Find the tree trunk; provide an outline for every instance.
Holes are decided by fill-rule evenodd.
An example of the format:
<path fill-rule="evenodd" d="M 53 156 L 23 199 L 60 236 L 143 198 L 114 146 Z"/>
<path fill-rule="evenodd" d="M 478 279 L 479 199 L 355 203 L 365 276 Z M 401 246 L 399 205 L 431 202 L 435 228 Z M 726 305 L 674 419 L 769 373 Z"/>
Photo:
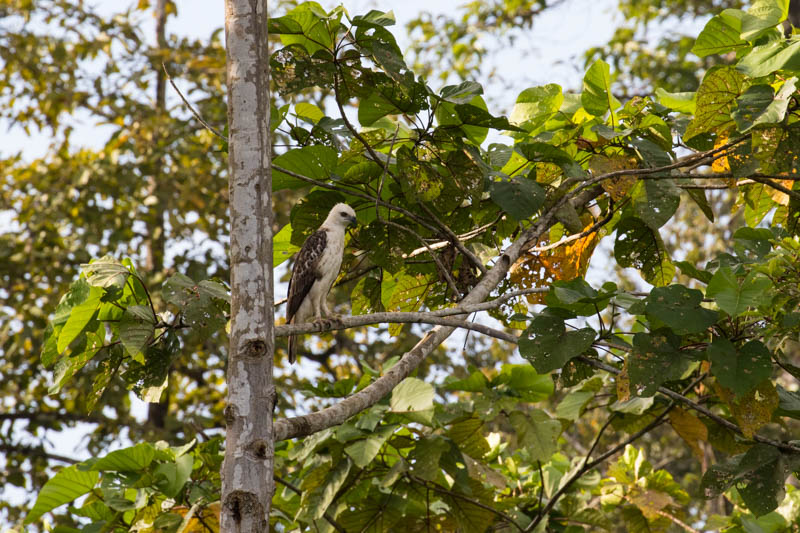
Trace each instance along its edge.
<path fill-rule="evenodd" d="M 272 378 L 274 345 L 273 330 L 274 325 L 272 259 L 270 143 L 269 128 L 269 88 L 267 22 L 267 0 L 225 0 L 228 99 L 231 239 L 230 250 L 231 284 L 231 332 L 227 375 L 228 393 L 225 415 L 227 427 L 225 460 L 222 469 L 221 532 L 264 532 L 269 530 L 268 520 L 274 485 L 273 477 L 274 453 L 272 416 L 275 394 Z"/>
<path fill-rule="evenodd" d="M 158 201 L 150 209 L 148 216 L 147 240 L 145 241 L 146 257 L 145 269 L 152 280 L 159 280 L 163 275 L 166 240 L 164 230 L 164 206 L 162 200 L 164 195 L 160 193 L 160 184 L 163 179 L 163 158 L 159 156 L 154 166 L 154 173 L 149 177 L 148 190 L 148 195 L 156 197 Z M 151 426 L 158 429 L 165 429 L 169 400 L 169 387 L 166 388 L 161 401 L 148 404 L 148 421 Z M 166 35 L 166 23 L 167 19 L 166 0 L 157 0 L 154 13 L 156 21 L 155 33 L 158 49 L 163 54 L 167 48 Z M 153 66 L 156 73 L 156 83 L 155 106 L 156 112 L 162 120 L 166 117 L 166 75 L 158 60 Z M 157 128 L 153 133 L 153 149 L 161 152 L 160 141 L 160 132 Z"/>

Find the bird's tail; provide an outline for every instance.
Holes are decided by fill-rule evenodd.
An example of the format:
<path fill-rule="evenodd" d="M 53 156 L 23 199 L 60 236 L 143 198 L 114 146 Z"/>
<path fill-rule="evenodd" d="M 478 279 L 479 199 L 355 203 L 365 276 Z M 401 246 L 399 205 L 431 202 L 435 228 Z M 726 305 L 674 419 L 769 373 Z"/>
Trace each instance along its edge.
<path fill-rule="evenodd" d="M 288 338 L 288 359 L 290 364 L 293 364 L 296 360 L 296 344 L 297 340 L 295 335 L 290 335 Z"/>
<path fill-rule="evenodd" d="M 288 338 L 288 359 L 290 364 L 292 364 L 296 361 L 297 339 L 295 335 L 290 335 Z M 288 322 L 288 324 L 294 324 L 294 316 Z"/>

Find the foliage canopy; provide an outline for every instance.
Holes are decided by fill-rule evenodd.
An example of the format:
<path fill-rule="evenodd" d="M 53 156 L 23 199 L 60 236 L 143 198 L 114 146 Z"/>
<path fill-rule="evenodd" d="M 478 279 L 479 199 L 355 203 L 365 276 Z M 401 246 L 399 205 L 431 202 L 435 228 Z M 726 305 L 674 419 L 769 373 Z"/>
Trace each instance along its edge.
<path fill-rule="evenodd" d="M 427 348 L 396 386 L 343 423 L 301 432 L 289 417 L 279 419 L 273 526 L 330 531 L 455 530 L 562 531 L 653 531 L 697 527 L 742 531 L 792 531 L 800 516 L 800 494 L 787 478 L 800 472 L 800 442 L 793 440 L 800 412 L 798 337 L 800 330 L 800 215 L 798 90 L 800 48 L 782 30 L 788 1 L 758 0 L 746 11 L 728 8 L 711 18 L 692 46 L 696 56 L 716 59 L 694 92 L 657 89 L 654 96 L 616 97 L 613 69 L 600 58 L 588 67 L 579 94 L 552 84 L 522 90 L 508 117 L 489 111 L 480 83 L 470 80 L 436 89 L 408 67 L 392 33 L 393 14 L 374 10 L 361 16 L 305 1 L 269 23 L 277 45 L 270 61 L 276 95 L 271 128 L 292 146 L 276 150 L 274 188 L 279 201 L 300 198 L 275 236 L 275 267 L 285 263 L 336 202 L 346 201 L 358 212 L 359 227 L 350 234 L 337 301 L 350 303 L 351 318 L 302 330 L 320 333 L 309 355 L 328 373 L 308 382 L 290 374 L 280 380 L 279 417 L 296 413 L 301 402 L 317 410 L 371 388 Z M 4 278 L 23 280 L 4 305 L 28 310 L 21 327 L 44 330 L 45 314 L 30 311 L 47 295 L 62 293 L 29 364 L 53 368 L 52 382 L 20 381 L 15 409 L 34 426 L 41 414 L 84 416 L 104 431 L 118 428 L 130 415 L 126 392 L 175 408 L 174 425 L 146 427 L 127 435 L 135 444 L 61 469 L 43 485 L 23 524 L 33 524 L 55 508 L 60 531 L 214 531 L 221 456 L 221 385 L 228 307 L 224 259 L 214 268 L 188 253 L 174 253 L 172 267 L 139 273 L 136 244 L 153 236 L 116 220 L 123 207 L 106 202 L 102 188 L 130 183 L 127 207 L 157 217 L 149 229 L 170 231 L 166 251 L 197 224 L 209 239 L 224 231 L 224 140 L 161 112 L 114 112 L 120 101 L 91 103 L 118 119 L 116 134 L 99 154 L 71 150 L 66 137 L 56 156 L 25 166 L 10 160 L 3 191 L 31 243 L 4 234 Z M 661 235 L 685 206 L 719 225 L 730 217 L 713 202 L 717 190 L 730 191 L 746 225 L 733 230 L 726 250 L 704 262 L 678 259 Z M 171 64 L 187 59 L 200 95 L 218 92 L 207 71 L 222 65 L 218 42 L 178 47 Z M 582 278 L 605 238 L 617 265 L 638 270 L 638 289 L 610 281 L 594 286 Z M 432 333 L 399 320 L 407 320 L 437 327 L 474 328 L 458 351 L 425 346 Z M 23 274 L 26 255 L 51 252 L 53 281 Z M 45 192 L 51 167 L 73 178 L 72 189 Z M 17 468 L 33 453 L 3 439 L 8 463 Z M 197 108 L 208 121 L 221 121 L 221 104 L 203 96 Z M 72 205 L 74 231 L 61 236 L 54 211 Z M 3 350 L 35 350 L 14 346 L 26 338 L 10 320 Z M 463 320 L 477 304 L 495 320 L 490 325 Z M 133 46 L 137 34 L 121 23 L 106 29 Z M 85 57 L 126 52 L 98 41 Z M 69 2 L 49 2 L 62 21 L 75 14 Z M 105 241 L 127 247 L 107 250 L 103 240 L 86 239 L 93 226 L 103 228 Z M 52 128 L 69 109 L 39 117 Z M 29 74 L 32 63 L 7 69 L 38 84 Z M 66 275 L 66 265 L 81 264 L 77 280 Z M 332 367 L 331 354 L 347 355 L 349 361 Z M 68 399 L 53 410 L 46 394 Z M 97 76 L 97 83 L 112 83 L 117 72 Z M 509 359 L 515 345 L 526 362 Z M 152 187 L 149 176 L 170 177 Z M 57 36 L 40 46 L 60 47 Z M 47 204 L 38 213 L 27 202 Z M 194 160 L 199 146 L 208 157 Z"/>

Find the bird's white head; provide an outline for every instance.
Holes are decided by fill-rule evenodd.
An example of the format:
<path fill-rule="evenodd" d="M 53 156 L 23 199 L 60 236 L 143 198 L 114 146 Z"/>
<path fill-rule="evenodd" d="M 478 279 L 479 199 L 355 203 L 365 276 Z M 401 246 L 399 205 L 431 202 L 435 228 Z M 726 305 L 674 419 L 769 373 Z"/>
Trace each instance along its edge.
<path fill-rule="evenodd" d="M 332 229 L 339 228 L 343 231 L 348 225 L 357 223 L 355 211 L 348 205 L 344 203 L 337 203 L 331 210 L 323 225 L 324 226 Z"/>

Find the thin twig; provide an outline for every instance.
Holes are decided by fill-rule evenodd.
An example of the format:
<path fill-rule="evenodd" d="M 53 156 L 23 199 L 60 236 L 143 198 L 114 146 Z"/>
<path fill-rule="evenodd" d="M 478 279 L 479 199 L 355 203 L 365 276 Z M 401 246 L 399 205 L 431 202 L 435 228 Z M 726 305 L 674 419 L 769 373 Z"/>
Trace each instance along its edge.
<path fill-rule="evenodd" d="M 162 67 L 170 84 L 184 103 L 199 122 L 209 131 L 226 142 L 228 142 L 227 137 L 222 134 L 207 122 L 203 118 L 195 109 L 178 88 L 170 75 L 164 62 L 162 62 Z"/>
<path fill-rule="evenodd" d="M 455 233 L 430 210 L 423 202 L 419 202 L 419 204 L 426 213 L 442 230 L 449 239 L 452 244 L 483 274 L 487 272 L 486 268 L 477 256 L 467 249 Z"/>
<path fill-rule="evenodd" d="M 742 435 L 743 433 L 740 427 L 733 423 L 715 414 L 705 407 L 676 392 L 664 387 L 658 387 L 657 391 L 673 400 L 677 401 L 700 413 L 709 418 L 718 424 L 738 434 Z M 795 453 L 800 453 L 800 446 L 797 446 L 777 441 L 758 435 L 753 435 L 750 440 L 767 444 L 786 452 Z M 575 359 L 594 367 L 616 375 L 620 374 L 620 370 L 595 359 L 583 356 L 579 356 Z M 605 345 L 611 345 L 606 342 Z"/>

